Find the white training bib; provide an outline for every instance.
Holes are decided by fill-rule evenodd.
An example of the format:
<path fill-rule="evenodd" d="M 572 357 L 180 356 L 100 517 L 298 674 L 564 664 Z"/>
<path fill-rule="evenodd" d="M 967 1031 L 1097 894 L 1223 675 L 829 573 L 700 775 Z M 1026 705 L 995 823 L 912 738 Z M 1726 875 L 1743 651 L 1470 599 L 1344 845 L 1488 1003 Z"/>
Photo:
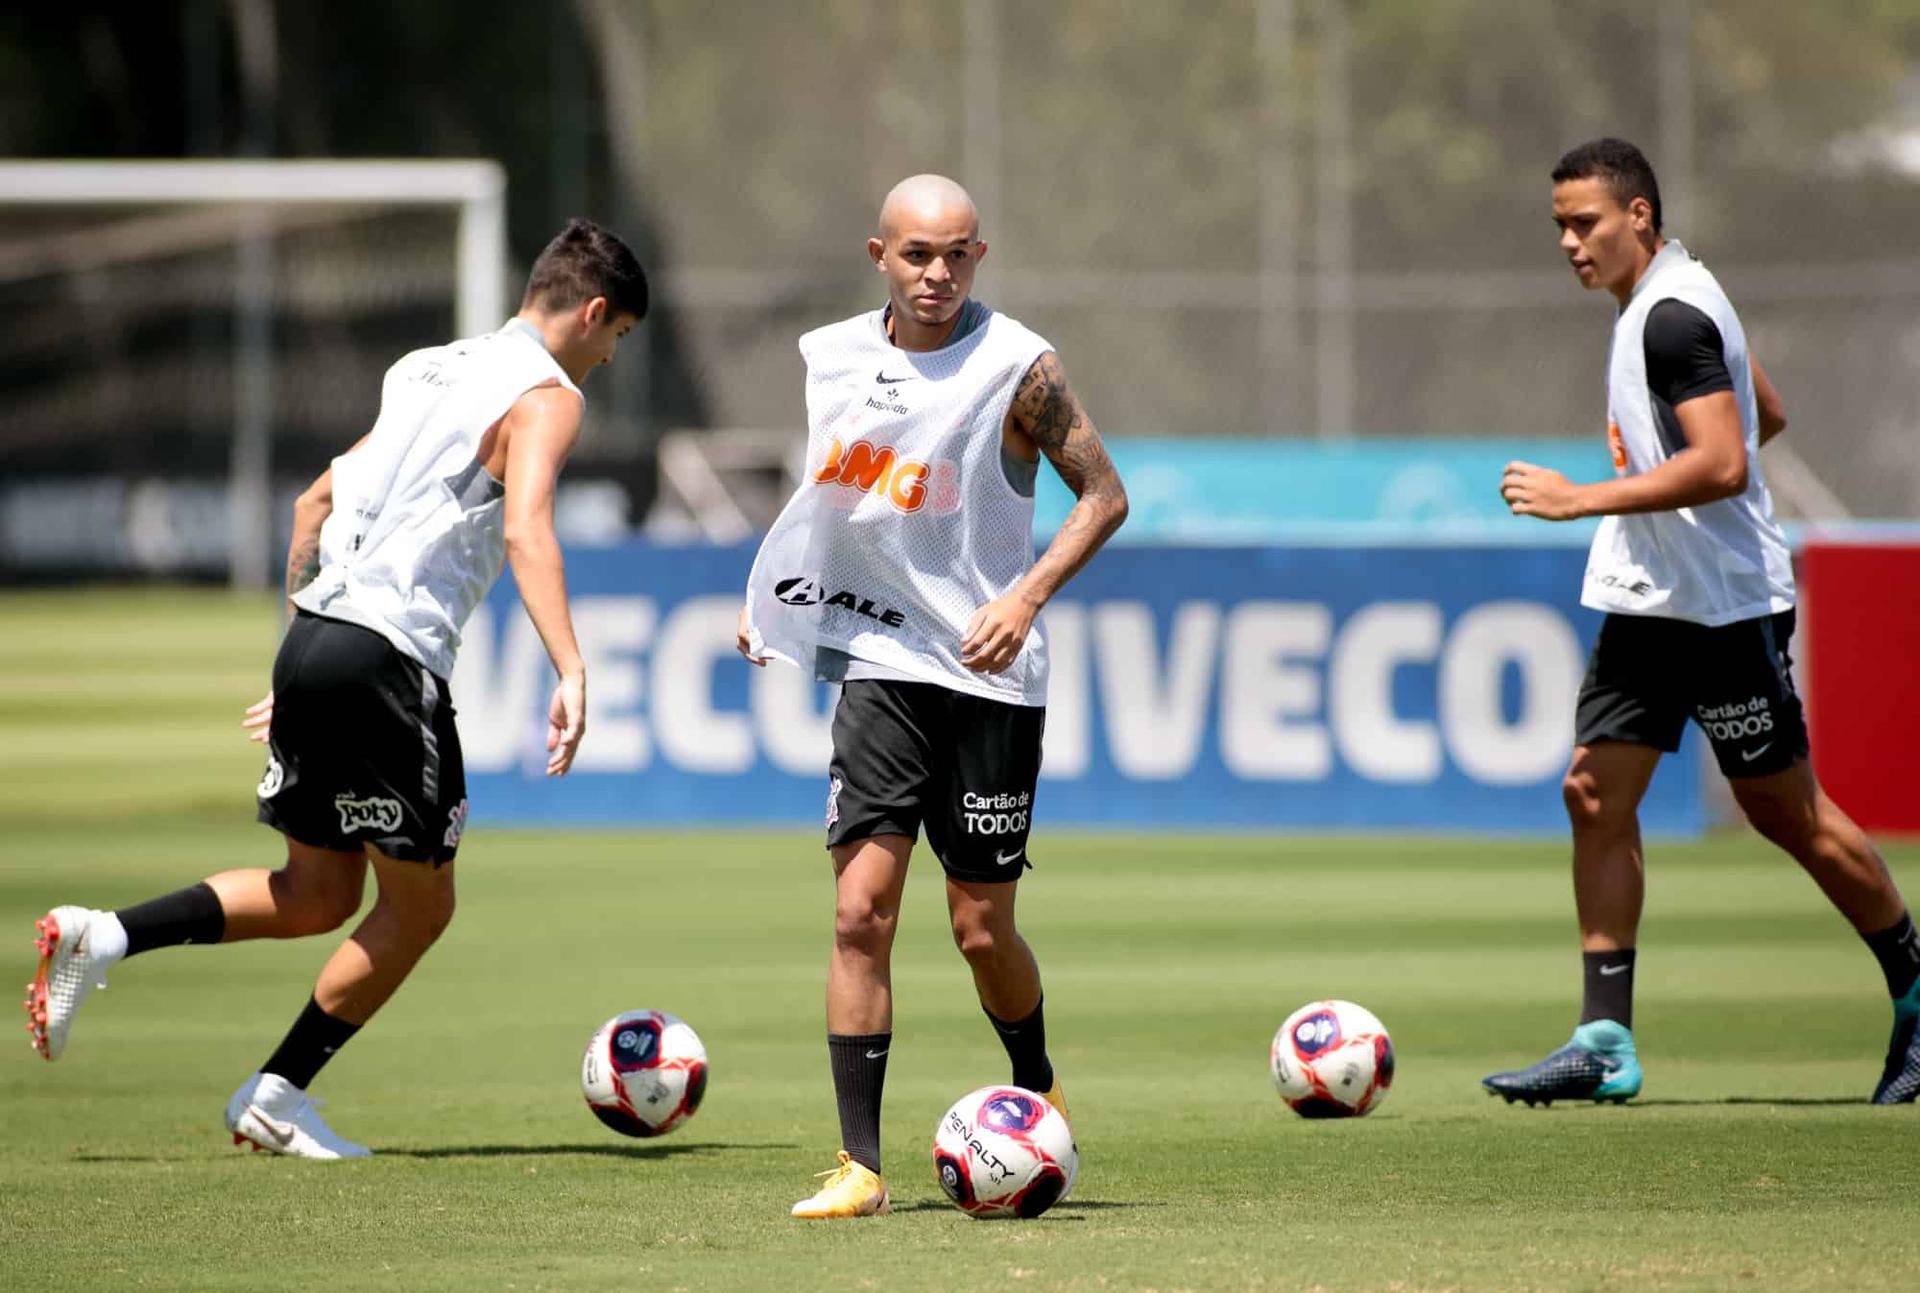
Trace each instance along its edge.
<path fill-rule="evenodd" d="M 1608 368 L 1609 432 L 1616 470 L 1621 476 L 1648 471 L 1673 456 L 1663 441 L 1646 373 L 1644 331 L 1649 313 L 1663 299 L 1677 299 L 1702 311 L 1718 327 L 1739 413 L 1748 457 L 1748 487 L 1742 495 L 1672 511 L 1604 516 L 1593 540 L 1584 581 L 1582 604 L 1601 611 L 1682 619 L 1712 627 L 1792 609 L 1795 597 L 1790 551 L 1774 516 L 1760 461 L 1757 406 L 1746 338 L 1738 316 L 1714 276 L 1677 241 L 1669 241 L 1655 257 L 1616 320 Z"/>
<path fill-rule="evenodd" d="M 500 574 L 504 557 L 504 485 L 490 476 L 479 458 L 482 439 L 529 389 L 552 383 L 580 395 L 531 324 L 515 318 L 494 333 L 411 352 L 386 371 L 379 415 L 365 444 L 332 461 L 334 509 L 320 531 L 321 571 L 292 601 L 302 609 L 369 628 L 443 680 L 451 676 L 463 624 Z"/>
<path fill-rule="evenodd" d="M 822 648 L 862 661 L 895 674 L 1010 703 L 1044 706 L 1048 668 L 1043 625 L 1037 620 L 1014 664 L 998 675 L 973 672 L 960 663 L 960 642 L 976 610 L 1009 591 L 1033 564 L 1033 499 L 1016 491 L 1002 466 L 1003 423 L 1018 385 L 1035 360 L 1051 349 L 1045 340 L 1010 318 L 980 307 L 983 321 L 939 350 L 913 353 L 894 346 L 886 334 L 884 311 L 875 311 L 808 333 L 799 342 L 807 367 L 808 448 L 804 480 L 763 541 L 747 584 L 751 649 L 814 670 Z"/>

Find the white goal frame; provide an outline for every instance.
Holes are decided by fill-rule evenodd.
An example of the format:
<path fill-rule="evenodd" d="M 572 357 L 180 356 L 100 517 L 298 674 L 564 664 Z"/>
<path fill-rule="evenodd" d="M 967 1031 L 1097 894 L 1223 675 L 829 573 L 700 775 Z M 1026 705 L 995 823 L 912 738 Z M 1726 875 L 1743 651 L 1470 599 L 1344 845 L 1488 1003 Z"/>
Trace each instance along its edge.
<path fill-rule="evenodd" d="M 221 204 L 290 207 L 348 204 L 451 207 L 457 211 L 455 301 L 457 336 L 474 336 L 494 329 L 507 315 L 506 173 L 496 161 L 482 159 L 260 160 L 202 161 L 0 160 L 0 206 L 193 206 Z M 254 373 L 241 373 L 229 474 L 230 580 L 238 588 L 273 582 L 270 441 L 270 391 Z M 251 333 L 264 346 L 265 281 L 272 272 L 260 239 L 239 237 L 244 280 L 250 265 L 256 324 Z"/>

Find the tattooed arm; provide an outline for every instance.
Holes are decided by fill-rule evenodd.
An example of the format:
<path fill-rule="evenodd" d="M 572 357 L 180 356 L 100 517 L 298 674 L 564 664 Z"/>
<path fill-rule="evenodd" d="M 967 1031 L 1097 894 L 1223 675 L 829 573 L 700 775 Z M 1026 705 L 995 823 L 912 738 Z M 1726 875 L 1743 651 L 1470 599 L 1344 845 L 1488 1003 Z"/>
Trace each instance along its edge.
<path fill-rule="evenodd" d="M 295 500 L 292 534 L 286 565 L 285 582 L 288 616 L 294 614 L 292 596 L 313 581 L 320 569 L 319 546 L 321 527 L 331 513 L 333 504 L 331 466 Z"/>
<path fill-rule="evenodd" d="M 320 529 L 333 510 L 333 484 L 330 466 L 295 500 L 292 533 L 285 571 L 286 614 L 290 620 L 295 612 L 292 596 L 312 582 L 320 570 L 319 547 Z M 271 689 L 264 698 L 247 709 L 241 722 L 250 741 L 268 744 L 274 697 Z M 360 447 L 368 437 L 363 436 L 347 452 Z"/>
<path fill-rule="evenodd" d="M 1038 612 L 1091 558 L 1124 521 L 1129 510 L 1125 490 L 1097 432 L 1069 386 L 1057 353 L 1048 351 L 1033 362 L 1016 393 L 1008 417 L 1007 433 L 1016 446 L 1031 445 L 1038 454 L 1044 454 L 1078 500 L 1047 549 L 1014 588 L 976 613 L 962 644 L 962 662 L 975 671 L 997 673 L 1007 668 L 1016 657 Z"/>

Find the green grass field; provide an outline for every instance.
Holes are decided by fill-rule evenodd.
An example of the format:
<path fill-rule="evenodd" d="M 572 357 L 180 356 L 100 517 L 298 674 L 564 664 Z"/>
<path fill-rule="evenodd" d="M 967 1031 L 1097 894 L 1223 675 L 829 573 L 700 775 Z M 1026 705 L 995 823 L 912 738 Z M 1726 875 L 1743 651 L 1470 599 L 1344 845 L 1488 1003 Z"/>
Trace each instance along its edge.
<path fill-rule="evenodd" d="M 1039 834 L 1022 917 L 1045 970 L 1053 1050 L 1072 1099 L 1084 1167 L 1074 1199 L 1034 1223 L 978 1223 L 945 1206 L 925 1151 L 936 1117 L 965 1089 L 1005 1078 L 1005 1064 L 946 936 L 935 866 L 911 881 L 896 967 L 898 1022 L 886 1103 L 892 1218 L 807 1226 L 784 1215 L 837 1145 L 819 1001 L 832 894 L 814 833 L 559 834 L 479 826 L 461 851 L 461 915 L 411 983 L 316 1083 L 337 1128 L 380 1152 L 362 1164 L 316 1165 L 235 1151 L 219 1125 L 224 1098 L 279 1040 L 329 942 L 164 950 L 122 965 L 82 1014 L 66 1059 L 48 1066 L 19 1039 L 0 1053 L 0 1245 L 7 1287 L 829 1289 L 1903 1289 L 1920 1267 L 1920 1116 L 1866 1106 L 1889 1019 L 1872 959 L 1791 863 L 1744 835 L 1653 849 L 1637 1026 L 1648 1090 L 1632 1107 L 1511 1108 L 1482 1096 L 1476 1079 L 1563 1041 L 1579 989 L 1563 843 Z M 31 919 L 57 900 L 115 907 L 231 866 L 272 862 L 274 838 L 249 820 L 259 757 L 237 734 L 238 711 L 262 689 L 277 624 L 266 601 L 174 592 L 0 597 L 0 952 L 26 981 Z M 645 1004 L 678 1012 L 703 1034 L 714 1068 L 705 1108 L 681 1131 L 653 1144 L 621 1140 L 589 1115 L 577 1093 L 578 1048 L 606 1016 Z M 1401 1069 L 1384 1109 L 1358 1122 L 1308 1123 L 1278 1104 L 1264 1070 L 1269 1036 L 1294 1005 L 1327 994 L 1362 1001 L 1394 1031 Z M 1920 847 L 1889 850 L 1909 889 L 1920 889 Z"/>

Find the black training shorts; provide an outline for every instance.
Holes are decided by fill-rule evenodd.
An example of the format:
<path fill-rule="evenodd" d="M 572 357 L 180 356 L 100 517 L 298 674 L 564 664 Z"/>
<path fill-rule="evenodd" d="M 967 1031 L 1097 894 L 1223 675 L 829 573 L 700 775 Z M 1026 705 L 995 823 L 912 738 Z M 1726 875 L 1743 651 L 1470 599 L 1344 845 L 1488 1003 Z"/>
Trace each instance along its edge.
<path fill-rule="evenodd" d="M 454 858 L 467 815 L 463 760 L 447 685 L 372 630 L 300 611 L 288 629 L 273 668 L 274 704 L 267 769 L 258 788 L 258 819 L 304 845 L 354 853 L 369 844 L 390 857 L 441 864 Z"/>
<path fill-rule="evenodd" d="M 829 847 L 888 833 L 917 839 L 923 823 L 930 844 L 948 875 L 960 881 L 988 883 L 1016 881 L 1025 867 L 1032 806 L 1041 762 L 1045 709 L 990 700 L 929 683 L 855 679 L 845 684 L 832 723 L 833 748 L 826 819 Z"/>
<path fill-rule="evenodd" d="M 1603 741 L 1633 742 L 1669 752 L 1677 750 L 1685 723 L 1691 718 L 1705 731 L 1723 773 L 1731 778 L 1776 774 L 1810 753 L 1800 699 L 1794 690 L 1788 649 L 1796 614 L 1790 610 L 1713 628 L 1672 618 L 1608 614 L 1598 635 L 1578 701 L 1576 743 L 1584 746 Z"/>

